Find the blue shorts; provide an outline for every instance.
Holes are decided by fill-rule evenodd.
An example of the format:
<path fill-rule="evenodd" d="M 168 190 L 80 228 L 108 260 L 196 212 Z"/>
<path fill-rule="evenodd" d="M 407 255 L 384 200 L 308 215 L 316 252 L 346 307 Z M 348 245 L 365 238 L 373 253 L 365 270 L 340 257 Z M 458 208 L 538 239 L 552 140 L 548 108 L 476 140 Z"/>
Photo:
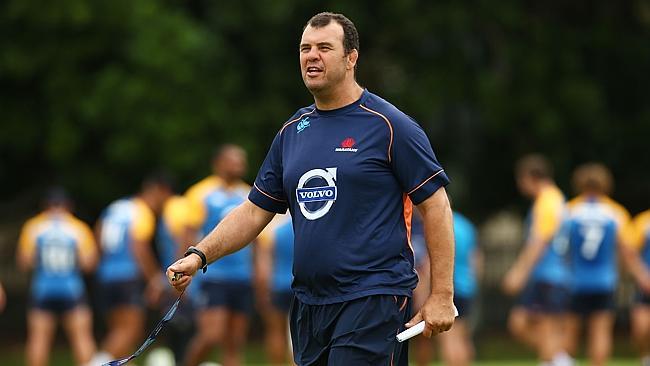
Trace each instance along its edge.
<path fill-rule="evenodd" d="M 470 315 L 471 313 L 473 302 L 473 298 L 455 295 L 453 301 L 455 306 L 458 311 L 458 318 L 464 318 Z"/>
<path fill-rule="evenodd" d="M 283 313 L 288 314 L 290 310 L 294 295 L 292 291 L 288 290 L 289 291 L 273 291 L 271 295 L 271 301 L 274 308 Z"/>
<path fill-rule="evenodd" d="M 133 280 L 129 280 L 101 283 L 100 284 L 99 294 L 100 300 L 100 304 L 104 311 L 108 311 L 114 308 L 122 306 L 134 306 L 144 308 L 144 300 L 143 296 L 144 290 L 144 283 L 138 279 Z"/>
<path fill-rule="evenodd" d="M 85 296 L 81 296 L 74 298 L 67 297 L 59 298 L 32 298 L 30 302 L 30 307 L 33 309 L 53 313 L 57 315 L 61 315 L 66 313 L 80 306 L 86 305 L 87 303 Z"/>
<path fill-rule="evenodd" d="M 248 314 L 252 314 L 253 310 L 253 291 L 251 285 L 245 282 L 230 282 L 226 281 L 220 282 L 205 280 L 201 280 L 200 287 L 195 302 L 196 307 L 200 310 L 209 308 L 224 307 L 232 311 Z"/>
<path fill-rule="evenodd" d="M 378 365 L 408 366 L 408 342 L 398 343 L 395 336 L 403 330 L 411 312 L 411 299 L 404 296 L 382 295 L 373 295 L 345 302 L 323 305 L 307 305 L 294 297 L 290 317 L 291 338 L 293 345 L 295 363 L 300 366 Z"/>
<path fill-rule="evenodd" d="M 612 311 L 615 309 L 614 292 L 599 292 L 597 293 L 576 293 L 571 295 L 570 302 L 570 311 L 575 314 L 587 316 L 595 312 L 606 311 Z"/>
<path fill-rule="evenodd" d="M 566 312 L 569 304 L 569 292 L 565 287 L 557 284 L 552 284 L 541 282 L 534 282 L 528 284 L 522 293 L 518 301 L 518 305 L 523 307 L 530 311 L 548 314 L 557 314 Z"/>

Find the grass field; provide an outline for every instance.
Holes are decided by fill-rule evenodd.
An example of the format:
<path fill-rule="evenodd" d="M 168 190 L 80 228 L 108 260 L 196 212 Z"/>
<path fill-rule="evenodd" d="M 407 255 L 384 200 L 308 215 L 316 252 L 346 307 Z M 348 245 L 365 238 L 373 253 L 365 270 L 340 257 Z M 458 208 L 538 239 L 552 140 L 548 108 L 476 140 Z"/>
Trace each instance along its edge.
<path fill-rule="evenodd" d="M 24 366 L 24 359 L 23 350 L 19 347 L 12 347 L 0 349 L 0 365 L 5 366 Z M 500 360 L 478 361 L 473 364 L 476 366 L 536 366 L 538 363 L 532 358 L 516 360 L 509 359 L 505 360 Z M 54 350 L 50 362 L 50 366 L 64 366 L 75 365 L 71 355 L 64 347 L 58 347 Z M 260 366 L 265 365 L 264 360 L 264 356 L 259 346 L 253 344 L 246 353 L 246 365 L 252 365 Z M 609 366 L 638 366 L 640 363 L 638 359 L 629 358 L 627 359 L 615 359 L 608 363 Z M 147 366 L 144 361 L 146 357 L 146 354 L 142 359 L 138 359 L 136 364 L 142 366 Z M 211 360 L 217 360 L 218 355 L 214 354 Z M 577 365 L 586 365 L 587 363 L 583 361 Z M 438 363 L 433 363 L 434 366 L 442 366 Z"/>

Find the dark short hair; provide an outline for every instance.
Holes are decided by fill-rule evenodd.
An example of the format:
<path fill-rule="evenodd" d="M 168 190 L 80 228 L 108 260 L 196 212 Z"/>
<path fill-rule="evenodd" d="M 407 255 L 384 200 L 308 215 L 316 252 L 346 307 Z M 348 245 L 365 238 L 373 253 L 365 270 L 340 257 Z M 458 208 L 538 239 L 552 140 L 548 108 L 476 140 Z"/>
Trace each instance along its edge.
<path fill-rule="evenodd" d="M 607 195 L 611 194 L 613 187 L 613 178 L 609 169 L 603 164 L 595 162 L 582 164 L 574 171 L 572 179 L 572 184 L 575 190 L 579 194 L 591 191 Z"/>
<path fill-rule="evenodd" d="M 343 38 L 343 43 L 345 55 L 350 54 L 355 49 L 359 52 L 359 36 L 356 28 L 353 22 L 343 15 L 341 14 L 329 12 L 321 12 L 321 13 L 314 15 L 307 23 L 303 29 L 304 30 L 308 25 L 314 28 L 321 28 L 329 25 L 332 20 L 338 23 L 342 27 L 344 35 Z"/>
<path fill-rule="evenodd" d="M 530 154 L 519 159 L 516 164 L 515 173 L 518 177 L 523 176 L 530 176 L 536 179 L 549 179 L 553 177 L 553 170 L 551 165 L 545 157 L 539 154 Z"/>
<path fill-rule="evenodd" d="M 233 143 L 226 143 L 219 145 L 213 150 L 212 157 L 212 161 L 213 163 L 220 159 L 227 152 L 231 150 L 240 150 L 245 151 L 243 147 L 237 144 Z"/>
<path fill-rule="evenodd" d="M 170 172 L 165 169 L 158 169 L 149 173 L 143 180 L 142 185 L 142 189 L 155 186 L 172 190 L 175 188 L 176 184 L 175 178 Z"/>

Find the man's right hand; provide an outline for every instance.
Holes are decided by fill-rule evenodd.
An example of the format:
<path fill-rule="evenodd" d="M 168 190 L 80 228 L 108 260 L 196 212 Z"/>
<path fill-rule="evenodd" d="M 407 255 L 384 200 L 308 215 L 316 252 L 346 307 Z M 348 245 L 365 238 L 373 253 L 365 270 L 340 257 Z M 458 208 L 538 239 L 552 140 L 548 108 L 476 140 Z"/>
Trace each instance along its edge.
<path fill-rule="evenodd" d="M 177 291 L 184 291 L 191 282 L 192 277 L 198 270 L 201 266 L 202 262 L 200 257 L 195 254 L 191 254 L 186 257 L 180 259 L 167 268 L 166 274 L 168 281 Z M 175 274 L 179 274 L 183 275 L 179 279 L 175 279 Z"/>

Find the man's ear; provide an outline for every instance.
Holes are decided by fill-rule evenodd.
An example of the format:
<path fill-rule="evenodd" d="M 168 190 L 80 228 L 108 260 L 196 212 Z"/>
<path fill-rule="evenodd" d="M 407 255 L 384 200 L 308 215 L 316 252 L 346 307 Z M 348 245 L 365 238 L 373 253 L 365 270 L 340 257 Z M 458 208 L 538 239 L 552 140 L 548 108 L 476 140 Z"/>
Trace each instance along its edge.
<path fill-rule="evenodd" d="M 359 55 L 358 51 L 355 49 L 353 49 L 347 56 L 347 63 L 346 67 L 348 70 L 353 69 L 355 68 Z"/>

